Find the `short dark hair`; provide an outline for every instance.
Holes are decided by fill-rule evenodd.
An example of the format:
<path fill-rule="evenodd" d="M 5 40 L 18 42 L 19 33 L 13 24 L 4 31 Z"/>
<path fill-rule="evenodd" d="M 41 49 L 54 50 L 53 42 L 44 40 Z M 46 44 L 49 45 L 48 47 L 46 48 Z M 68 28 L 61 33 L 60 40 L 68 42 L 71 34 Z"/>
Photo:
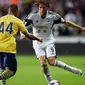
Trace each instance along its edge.
<path fill-rule="evenodd" d="M 38 8 L 39 4 L 43 4 L 47 7 L 49 7 L 49 0 L 37 0 L 35 3 L 35 4 Z"/>
<path fill-rule="evenodd" d="M 8 8 L 12 9 L 10 10 L 14 12 L 14 11 L 18 11 L 18 6 L 15 4 L 11 4 L 11 6 L 10 4 Z"/>

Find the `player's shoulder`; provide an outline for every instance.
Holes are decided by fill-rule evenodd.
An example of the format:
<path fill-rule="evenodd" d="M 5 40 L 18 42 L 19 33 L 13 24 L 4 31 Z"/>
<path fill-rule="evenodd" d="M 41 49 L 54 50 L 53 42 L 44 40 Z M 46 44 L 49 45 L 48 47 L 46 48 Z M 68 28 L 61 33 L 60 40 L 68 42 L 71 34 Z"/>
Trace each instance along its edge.
<path fill-rule="evenodd" d="M 33 11 L 29 13 L 27 17 L 27 18 L 32 17 L 33 17 L 37 16 L 38 12 L 39 11 Z"/>
<path fill-rule="evenodd" d="M 18 18 L 16 18 L 16 23 L 19 24 L 24 24 L 22 20 Z"/>
<path fill-rule="evenodd" d="M 6 16 L 7 15 L 0 17 L 0 20 L 5 18 Z"/>
<path fill-rule="evenodd" d="M 17 17 L 15 16 L 12 17 L 14 23 L 21 24 L 19 23 L 23 23 L 23 21 Z"/>
<path fill-rule="evenodd" d="M 38 11 L 33 11 L 29 14 L 34 15 L 38 14 Z"/>
<path fill-rule="evenodd" d="M 0 22 L 3 22 L 7 20 L 7 15 L 3 15 L 5 16 L 0 17 Z"/>
<path fill-rule="evenodd" d="M 57 13 L 52 11 L 48 11 L 48 14 L 53 16 L 60 17 L 62 17 Z"/>
<path fill-rule="evenodd" d="M 10 21 L 14 21 L 12 22 L 18 24 L 23 23 L 22 20 L 13 15 L 4 15 L 6 16 L 2 16 L 0 19 L 0 21 L 7 21 L 9 19 Z"/>

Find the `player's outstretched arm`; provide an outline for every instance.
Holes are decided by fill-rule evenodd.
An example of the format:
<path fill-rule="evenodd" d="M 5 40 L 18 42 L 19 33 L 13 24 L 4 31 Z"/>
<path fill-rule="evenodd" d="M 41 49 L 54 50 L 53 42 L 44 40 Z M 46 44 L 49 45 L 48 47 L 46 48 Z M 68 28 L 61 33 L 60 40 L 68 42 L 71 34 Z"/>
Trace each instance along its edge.
<path fill-rule="evenodd" d="M 28 39 L 32 40 L 36 40 L 42 42 L 42 39 L 38 38 L 32 34 L 27 32 L 28 31 L 23 32 L 23 33 Z"/>
<path fill-rule="evenodd" d="M 69 21 L 65 21 L 65 25 L 68 26 L 75 28 L 77 28 L 85 31 L 85 28 L 81 27 L 81 26 Z"/>
<path fill-rule="evenodd" d="M 85 27 L 80 28 L 84 31 L 85 31 Z"/>

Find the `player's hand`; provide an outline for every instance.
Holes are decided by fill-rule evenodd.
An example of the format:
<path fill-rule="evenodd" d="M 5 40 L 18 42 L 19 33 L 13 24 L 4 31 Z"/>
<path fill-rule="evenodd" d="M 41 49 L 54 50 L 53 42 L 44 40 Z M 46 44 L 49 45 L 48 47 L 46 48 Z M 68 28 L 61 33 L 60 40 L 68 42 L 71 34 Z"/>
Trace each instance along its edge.
<path fill-rule="evenodd" d="M 20 37 L 21 41 L 22 40 L 26 38 L 24 34 L 21 34 Z"/>
<path fill-rule="evenodd" d="M 38 38 L 39 40 L 38 41 L 42 43 L 43 41 L 43 39 L 42 38 Z"/>
<path fill-rule="evenodd" d="M 81 30 L 85 31 L 85 27 L 82 27 Z"/>

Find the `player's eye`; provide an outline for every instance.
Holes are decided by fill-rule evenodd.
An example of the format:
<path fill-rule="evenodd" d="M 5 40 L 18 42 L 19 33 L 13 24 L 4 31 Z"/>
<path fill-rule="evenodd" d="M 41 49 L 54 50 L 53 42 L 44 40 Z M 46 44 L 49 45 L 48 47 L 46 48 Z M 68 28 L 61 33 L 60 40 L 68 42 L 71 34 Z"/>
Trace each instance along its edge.
<path fill-rule="evenodd" d="M 44 9 L 46 8 L 44 7 L 39 7 Z"/>

